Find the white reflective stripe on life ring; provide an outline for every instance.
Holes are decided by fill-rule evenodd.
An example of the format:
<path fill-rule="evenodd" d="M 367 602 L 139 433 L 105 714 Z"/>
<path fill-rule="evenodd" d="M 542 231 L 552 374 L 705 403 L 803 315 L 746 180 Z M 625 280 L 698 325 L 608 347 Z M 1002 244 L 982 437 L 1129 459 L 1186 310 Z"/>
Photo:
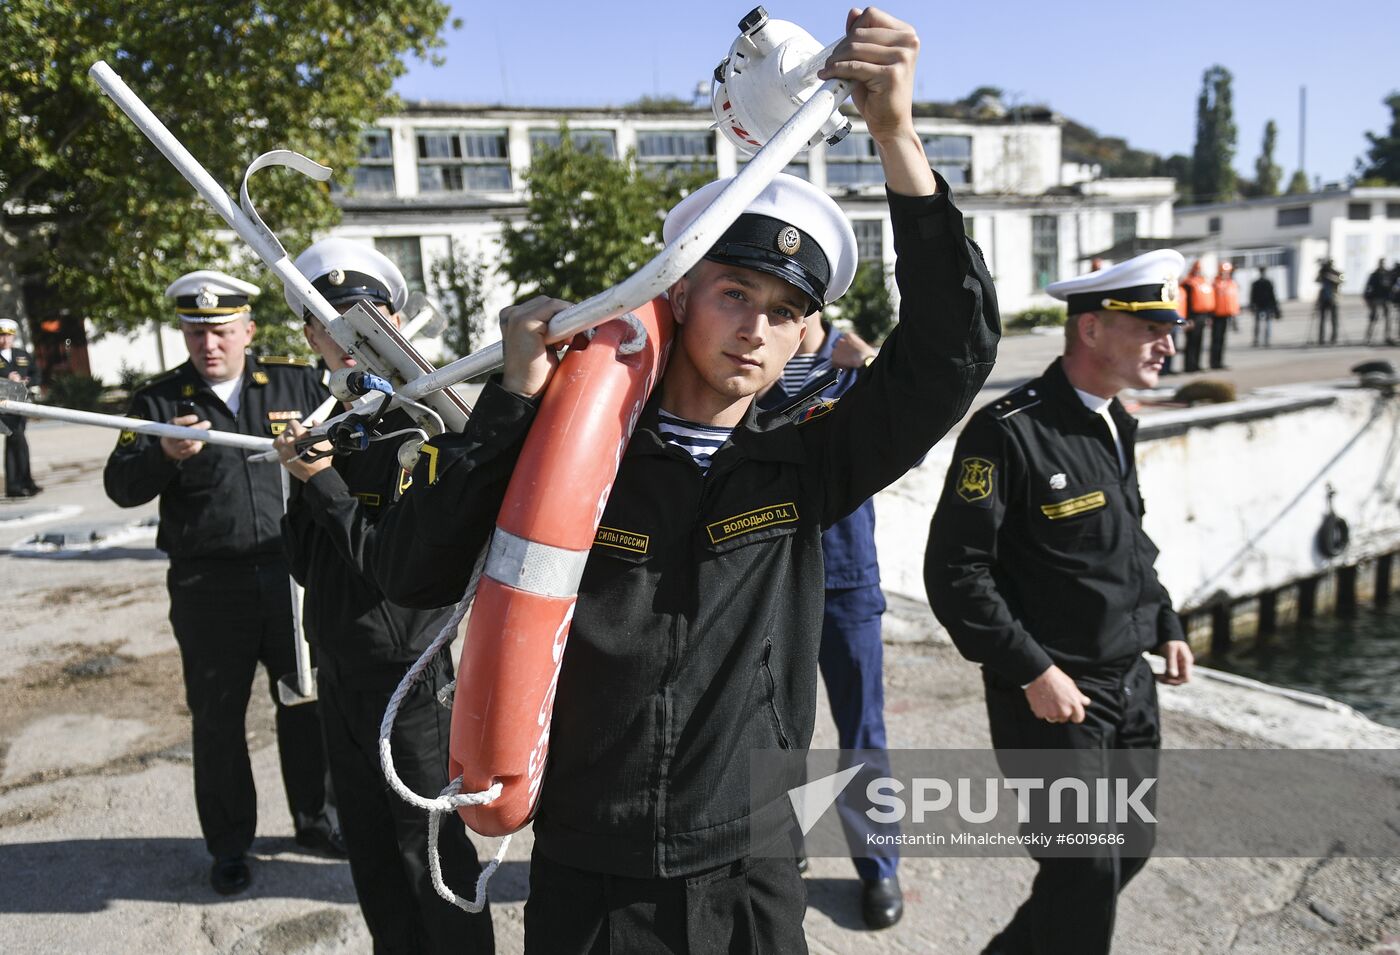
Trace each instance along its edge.
<path fill-rule="evenodd" d="M 504 585 L 533 594 L 550 597 L 572 597 L 576 595 L 590 550 L 574 551 L 535 542 L 513 535 L 497 526 L 491 540 L 483 574 Z"/>

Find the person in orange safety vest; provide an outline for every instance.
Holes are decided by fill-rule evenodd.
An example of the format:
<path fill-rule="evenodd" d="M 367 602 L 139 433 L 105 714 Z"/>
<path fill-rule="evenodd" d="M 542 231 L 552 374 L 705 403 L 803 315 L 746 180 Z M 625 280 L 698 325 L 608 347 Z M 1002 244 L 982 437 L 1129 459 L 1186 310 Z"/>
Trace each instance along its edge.
<path fill-rule="evenodd" d="M 1210 349 L 1210 367 L 1214 370 L 1225 370 L 1224 357 L 1226 337 L 1231 325 L 1236 322 L 1240 310 L 1238 285 L 1233 277 L 1233 264 L 1229 262 L 1222 262 L 1213 284 L 1214 300 L 1214 310 L 1211 322 Z"/>

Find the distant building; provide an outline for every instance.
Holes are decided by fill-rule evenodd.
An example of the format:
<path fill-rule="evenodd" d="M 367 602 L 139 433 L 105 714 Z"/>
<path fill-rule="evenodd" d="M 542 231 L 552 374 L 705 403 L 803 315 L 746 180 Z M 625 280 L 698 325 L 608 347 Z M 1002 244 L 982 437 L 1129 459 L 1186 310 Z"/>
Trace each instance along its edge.
<path fill-rule="evenodd" d="M 632 153 L 645 167 L 700 169 L 718 176 L 734 175 L 742 162 L 729 142 L 710 129 L 713 120 L 707 108 L 662 112 L 609 108 L 535 109 L 409 102 L 403 112 L 384 117 L 364 132 L 352 189 L 338 198 L 344 217 L 335 234 L 371 243 L 400 265 L 412 288 L 425 289 L 434 262 L 461 249 L 498 261 L 500 222 L 523 214 L 524 178 L 535 149 L 558 141 L 560 124 L 566 121 L 574 141 L 591 143 L 614 157 Z M 1014 114 L 984 110 L 985 119 L 918 118 L 915 122 L 932 165 L 950 181 L 972 234 L 992 268 L 1003 313 L 1053 302 L 1042 290 L 1049 283 L 1084 270 L 1091 253 L 1141 237 L 1170 237 L 1175 183 L 1170 178 L 1102 179 L 1098 167 L 1063 162 L 1059 120 L 1045 109 Z M 835 146 L 820 146 L 795 160 L 786 170 L 825 188 L 851 217 L 863 259 L 893 265 L 894 255 L 881 167 L 869 134 L 857 117 L 851 134 Z M 121 364 L 155 369 L 154 336 L 148 332 L 133 339 L 107 338 L 89 346 L 92 374 L 113 381 Z M 493 311 L 512 301 L 513 289 L 503 287 L 493 290 L 487 307 Z M 263 308 L 280 308 L 280 289 L 268 288 L 260 301 Z M 182 348 L 167 341 L 166 364 L 183 360 Z"/>
<path fill-rule="evenodd" d="M 1312 302 L 1319 291 L 1315 279 L 1321 259 L 1330 258 L 1344 276 L 1342 294 L 1360 294 L 1370 273 L 1382 257 L 1392 266 L 1400 257 L 1400 187 L 1359 187 L 1332 189 L 1317 193 L 1261 198 L 1178 208 L 1175 213 L 1175 233 L 1196 239 L 1194 246 L 1211 252 L 1219 259 L 1231 261 L 1248 276 L 1260 266 L 1268 269 L 1280 295 Z"/>

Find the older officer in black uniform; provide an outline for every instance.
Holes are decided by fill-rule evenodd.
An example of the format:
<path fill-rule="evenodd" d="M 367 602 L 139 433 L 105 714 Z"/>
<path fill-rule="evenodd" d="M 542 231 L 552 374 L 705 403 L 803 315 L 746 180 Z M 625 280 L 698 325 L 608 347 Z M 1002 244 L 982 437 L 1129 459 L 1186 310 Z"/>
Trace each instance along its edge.
<path fill-rule="evenodd" d="M 377 752 L 380 724 L 392 694 L 406 672 L 437 635 L 452 609 L 414 610 L 386 601 L 366 565 L 364 542 L 380 517 L 411 484 L 397 453 L 413 434 L 372 443 L 367 450 L 347 456 L 302 459 L 294 443 L 306 430 L 293 421 L 276 442 L 283 464 L 295 480 L 283 526 L 283 539 L 294 575 L 305 586 L 304 623 L 308 639 L 317 650 L 319 706 L 337 807 L 359 903 L 377 952 L 484 954 L 494 949 L 490 911 L 469 915 L 436 895 L 427 867 L 427 816 L 401 799 L 385 782 Z M 436 700 L 437 692 L 454 677 L 450 648 L 444 647 L 400 705 L 392 739 L 395 765 L 401 779 L 415 792 L 435 797 L 449 782 L 446 757 L 451 713 Z M 297 258 L 296 266 L 338 311 L 363 301 L 397 324 L 409 292 L 401 273 L 388 258 L 367 245 L 338 237 L 317 241 Z M 439 847 L 446 877 L 452 885 L 473 884 L 481 869 L 464 825 L 450 823 L 441 829 Z M 289 289 L 287 302 L 305 321 L 305 337 L 333 372 L 356 365 Z M 397 409 L 386 417 L 378 430 L 386 434 L 417 428 L 410 416 Z"/>
<path fill-rule="evenodd" d="M 525 926 L 527 953 L 804 953 L 805 888 L 793 860 L 752 855 L 749 759 L 754 751 L 809 747 L 813 730 L 824 591 L 822 532 L 905 472 L 960 418 L 992 367 L 1000 328 L 991 280 L 942 179 L 935 176 L 913 124 L 911 102 L 918 39 L 911 27 L 872 7 L 849 14 L 846 34 L 819 75 L 855 81 L 854 99 L 881 154 L 898 258 L 901 320 L 866 374 L 839 399 L 783 413 L 762 411 L 753 398 L 779 377 L 805 334 L 804 318 L 849 288 L 856 260 L 855 237 L 843 213 L 825 192 L 795 177 L 778 176 L 668 295 L 678 326 L 669 362 L 628 443 L 582 576 L 558 683 L 548 762 L 538 807 Z M 459 598 L 491 531 L 509 477 L 554 366 L 544 329 L 565 303 L 541 297 L 503 313 L 505 367 L 500 383 L 488 383 L 463 434 L 434 438 L 414 472 L 415 486 L 381 520 L 374 567 L 390 598 L 431 607 Z M 663 234 L 672 241 L 725 186 L 722 180 L 693 193 L 668 214 Z M 550 475 L 552 493 L 569 493 L 569 475 Z"/>
<path fill-rule="evenodd" d="M 924 577 L 933 610 L 965 657 L 982 665 L 992 740 L 997 749 L 1156 749 L 1161 745 L 1154 676 L 1141 654 L 1149 649 L 1166 657 L 1165 683 L 1189 680 L 1192 658 L 1181 625 L 1153 567 L 1158 551 L 1142 529 L 1143 506 L 1134 461 L 1135 421 L 1114 397 L 1123 389 L 1155 386 L 1164 360 L 1170 353 L 1182 256 L 1164 249 L 1089 275 L 1051 285 L 1046 291 L 1068 303 L 1065 352 L 1041 376 L 974 414 L 959 439 L 946 485 L 932 522 Z M 1093 953 L 1109 951 L 1118 891 L 1141 869 L 1146 857 L 1119 857 L 1116 851 L 1096 858 L 1043 858 L 1030 897 L 986 950 L 990 953 Z"/>
<path fill-rule="evenodd" d="M 26 418 L 19 415 L 0 415 L 0 420 L 9 431 L 5 444 L 5 492 L 7 497 L 30 497 L 43 490 L 33 481 L 30 470 L 29 451 L 25 434 Z M 0 319 L 0 375 L 26 386 L 39 384 L 39 370 L 29 352 L 14 345 L 19 328 L 18 323 L 11 319 Z"/>
<path fill-rule="evenodd" d="M 169 555 L 170 621 L 181 652 L 187 703 L 192 715 L 196 806 L 208 850 L 214 858 L 210 884 L 225 895 L 245 890 L 252 877 L 245 857 L 257 828 L 256 798 L 245 733 L 245 716 L 256 666 L 262 662 L 272 686 L 295 667 L 289 574 L 281 546 L 282 489 L 275 462 L 251 463 L 245 451 L 188 440 L 144 436 L 122 432 L 104 470 L 105 492 L 119 506 L 132 507 L 160 497 L 159 547 Z M 134 395 L 130 414 L 142 419 L 272 437 L 313 411 L 327 396 L 314 370 L 302 361 L 255 359 L 246 352 L 255 332 L 249 301 L 258 287 L 218 272 L 202 270 L 178 278 L 165 292 L 174 301 L 191 359 L 146 385 Z M 299 845 L 338 854 L 344 849 L 326 811 L 325 764 L 315 704 L 287 708 L 278 703 L 276 722 L 283 779 Z"/>

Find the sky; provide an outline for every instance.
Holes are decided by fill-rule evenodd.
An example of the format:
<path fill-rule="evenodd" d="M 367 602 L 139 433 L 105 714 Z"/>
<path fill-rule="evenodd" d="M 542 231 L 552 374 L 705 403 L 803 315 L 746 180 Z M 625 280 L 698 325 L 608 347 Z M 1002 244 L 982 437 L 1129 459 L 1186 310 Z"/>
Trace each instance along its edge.
<path fill-rule="evenodd" d="M 1299 86 L 1307 87 L 1306 166 L 1309 176 L 1332 182 L 1350 175 L 1367 146 L 1364 131 L 1386 131 L 1391 118 L 1381 99 L 1400 85 L 1394 45 L 1400 29 L 1396 0 L 1213 0 L 1177 0 L 1170 4 L 1117 0 L 1015 0 L 945 3 L 934 0 L 888 0 L 886 10 L 915 26 L 922 41 L 916 88 L 917 99 L 951 100 L 983 85 L 1002 87 L 1007 103 L 1042 103 L 1104 134 L 1125 137 L 1132 146 L 1162 153 L 1190 153 L 1194 142 L 1195 105 L 1204 70 L 1217 63 L 1232 71 L 1238 142 L 1235 166 L 1251 177 L 1266 121 L 1273 118 L 1280 128 L 1275 162 L 1283 167 L 1285 184 L 1299 164 Z M 649 94 L 689 97 L 726 54 L 751 1 L 673 4 L 635 0 L 510 0 L 506 3 L 453 0 L 453 13 L 462 26 L 446 32 L 441 68 L 412 58 L 394 90 L 407 99 L 552 107 L 619 105 Z M 825 44 L 842 35 L 848 5 L 827 0 L 765 3 L 771 17 L 794 20 Z"/>

